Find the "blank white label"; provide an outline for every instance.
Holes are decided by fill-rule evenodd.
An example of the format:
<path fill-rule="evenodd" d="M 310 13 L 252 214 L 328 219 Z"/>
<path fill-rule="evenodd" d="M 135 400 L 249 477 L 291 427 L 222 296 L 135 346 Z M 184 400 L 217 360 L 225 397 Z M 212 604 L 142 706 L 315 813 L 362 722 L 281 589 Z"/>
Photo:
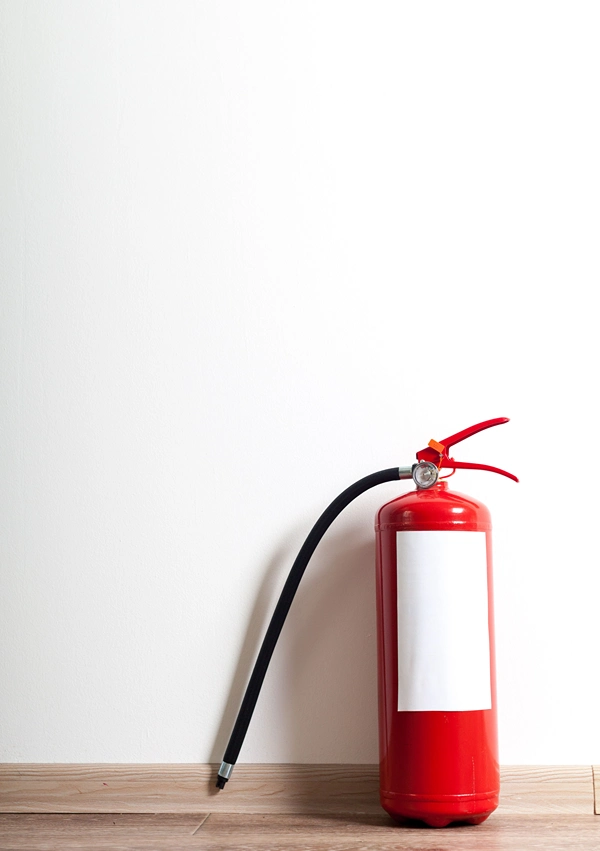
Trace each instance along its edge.
<path fill-rule="evenodd" d="M 398 711 L 465 711 L 491 708 L 490 650 L 488 616 L 486 532 L 444 531 L 411 531 L 397 533 L 398 687 Z"/>

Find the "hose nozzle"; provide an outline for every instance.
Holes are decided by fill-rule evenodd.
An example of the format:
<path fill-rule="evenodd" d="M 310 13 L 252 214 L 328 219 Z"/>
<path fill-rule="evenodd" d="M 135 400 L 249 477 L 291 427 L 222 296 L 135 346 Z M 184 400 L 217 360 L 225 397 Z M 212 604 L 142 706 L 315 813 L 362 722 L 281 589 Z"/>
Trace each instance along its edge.
<path fill-rule="evenodd" d="M 216 785 L 217 788 L 222 789 L 224 788 L 226 783 L 229 779 L 234 765 L 223 761 L 219 769 Z"/>

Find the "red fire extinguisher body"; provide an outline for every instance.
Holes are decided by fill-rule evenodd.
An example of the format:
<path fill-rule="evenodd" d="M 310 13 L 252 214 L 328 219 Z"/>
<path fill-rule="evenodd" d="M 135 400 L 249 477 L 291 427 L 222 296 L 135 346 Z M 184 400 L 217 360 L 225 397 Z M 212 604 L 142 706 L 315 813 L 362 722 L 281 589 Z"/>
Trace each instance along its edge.
<path fill-rule="evenodd" d="M 418 819 L 438 828 L 455 821 L 481 823 L 497 808 L 499 792 L 490 514 L 485 506 L 474 499 L 449 490 L 446 482 L 439 482 L 429 489 L 412 491 L 382 506 L 377 517 L 377 575 L 380 789 L 382 807 L 395 819 Z"/>

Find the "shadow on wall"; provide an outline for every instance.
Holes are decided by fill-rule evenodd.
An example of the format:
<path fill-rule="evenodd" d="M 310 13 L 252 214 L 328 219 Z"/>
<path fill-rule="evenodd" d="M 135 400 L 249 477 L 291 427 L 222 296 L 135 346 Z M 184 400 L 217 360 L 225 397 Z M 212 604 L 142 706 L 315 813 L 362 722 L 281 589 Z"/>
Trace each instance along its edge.
<path fill-rule="evenodd" d="M 279 640 L 276 653 L 282 661 L 277 670 L 284 675 L 277 691 L 285 751 L 279 760 L 283 762 L 350 763 L 377 763 L 377 674 L 375 588 L 375 546 L 373 536 L 367 529 L 355 530 L 351 527 L 345 532 L 329 532 L 319 546 L 304 575 Z M 273 581 L 285 582 L 280 569 L 282 555 L 278 552 L 269 563 L 255 602 L 211 758 L 215 762 L 220 762 L 271 613 Z"/>
<path fill-rule="evenodd" d="M 375 586 L 375 542 L 367 527 L 322 541 L 323 550 L 313 573 L 306 576 L 306 586 L 299 589 L 296 609 L 289 633 L 283 646 L 286 680 L 282 685 L 282 716 L 285 720 L 290 762 L 357 763 L 374 763 L 378 762 L 377 709 L 377 650 Z"/>
<path fill-rule="evenodd" d="M 283 546 L 270 560 L 260 586 L 244 638 L 238 661 L 211 754 L 210 761 L 220 764 L 243 698 L 245 687 L 249 679 L 272 613 L 272 586 L 279 576 L 281 563 L 284 556 Z"/>

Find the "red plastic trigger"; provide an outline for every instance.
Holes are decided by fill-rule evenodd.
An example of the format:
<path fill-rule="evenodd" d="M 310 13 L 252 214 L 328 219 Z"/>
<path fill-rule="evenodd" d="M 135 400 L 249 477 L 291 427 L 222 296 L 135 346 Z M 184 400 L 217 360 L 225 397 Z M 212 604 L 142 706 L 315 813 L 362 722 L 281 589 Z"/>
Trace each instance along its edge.
<path fill-rule="evenodd" d="M 498 473 L 518 482 L 518 478 L 512 474 L 499 468 L 477 463 L 456 461 L 448 456 L 448 450 L 453 446 L 479 432 L 491 427 L 509 422 L 509 418 L 504 417 L 487 420 L 460 431 L 439 442 L 431 440 L 428 446 L 418 452 L 416 456 L 418 461 L 427 461 L 433 463 L 440 469 L 470 469 L 481 470 Z"/>

